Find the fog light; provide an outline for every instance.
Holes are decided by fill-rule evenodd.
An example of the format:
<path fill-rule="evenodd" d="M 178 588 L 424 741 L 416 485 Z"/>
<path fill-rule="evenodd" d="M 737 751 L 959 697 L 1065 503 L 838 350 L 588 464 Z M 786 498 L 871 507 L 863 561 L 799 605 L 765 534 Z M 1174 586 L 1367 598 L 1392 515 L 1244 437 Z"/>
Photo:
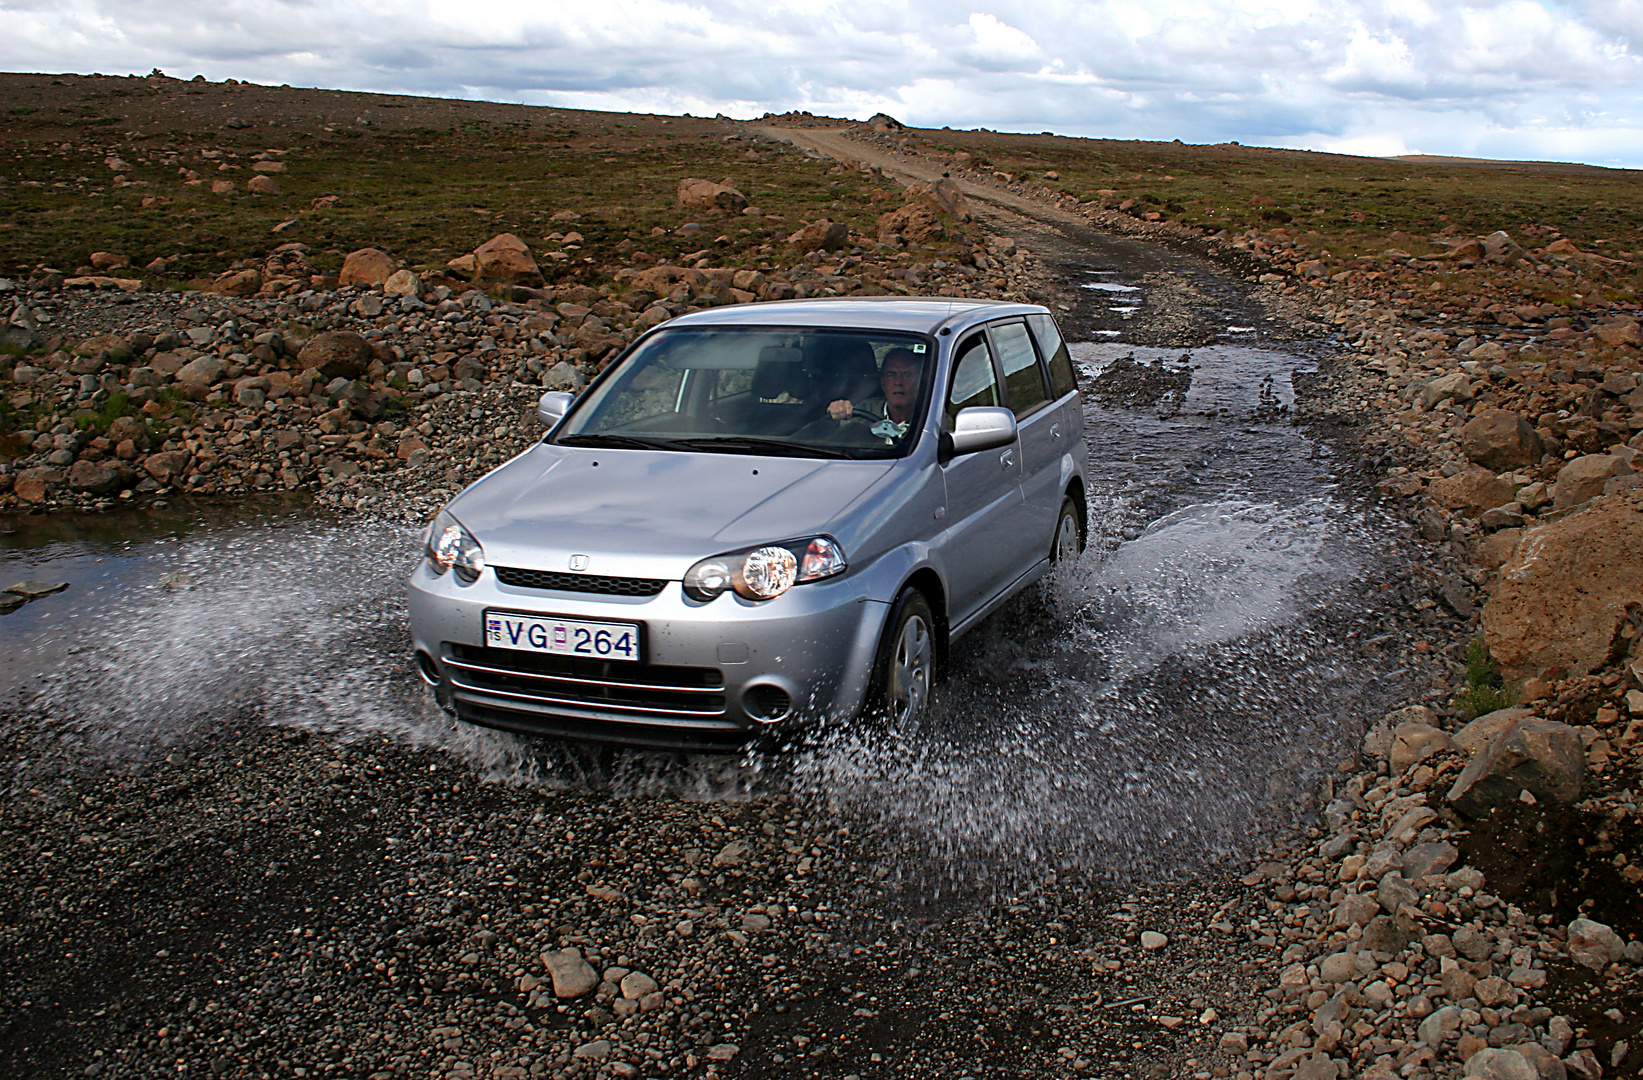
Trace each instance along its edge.
<path fill-rule="evenodd" d="M 754 720 L 763 724 L 770 724 L 778 722 L 790 714 L 792 707 L 792 700 L 787 691 L 778 686 L 766 684 L 759 684 L 747 688 L 742 696 L 743 709 Z"/>

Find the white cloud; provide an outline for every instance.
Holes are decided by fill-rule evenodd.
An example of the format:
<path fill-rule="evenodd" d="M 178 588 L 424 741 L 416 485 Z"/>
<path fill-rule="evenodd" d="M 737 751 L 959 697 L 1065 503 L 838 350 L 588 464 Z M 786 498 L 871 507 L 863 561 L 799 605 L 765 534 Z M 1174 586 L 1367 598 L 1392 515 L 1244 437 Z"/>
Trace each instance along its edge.
<path fill-rule="evenodd" d="M 1643 167 L 1643 2 L 1624 0 L 987 0 L 961 7 L 930 0 L 604 0 L 595 4 L 522 5 L 515 0 L 358 0 L 345 6 L 308 0 L 0 0 L 0 66 L 13 70 L 144 72 L 156 65 L 174 74 L 603 108 L 753 115 L 795 108 L 863 117 L 881 108 L 910 123 L 1209 142 L 1226 140 L 1362 152 L 1402 151 L 1563 158 Z"/>

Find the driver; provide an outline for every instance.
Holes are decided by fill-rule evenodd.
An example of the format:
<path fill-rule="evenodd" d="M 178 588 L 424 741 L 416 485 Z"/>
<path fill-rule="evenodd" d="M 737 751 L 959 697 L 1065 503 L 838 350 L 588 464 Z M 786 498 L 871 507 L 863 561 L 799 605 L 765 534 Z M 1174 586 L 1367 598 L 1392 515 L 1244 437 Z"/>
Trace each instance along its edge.
<path fill-rule="evenodd" d="M 923 366 L 909 348 L 897 347 L 886 352 L 880 371 L 881 398 L 870 398 L 858 405 L 847 399 L 833 400 L 827 407 L 829 417 L 839 422 L 847 421 L 856 415 L 865 414 L 875 420 L 870 431 L 890 443 L 905 435 L 916 408 Z"/>

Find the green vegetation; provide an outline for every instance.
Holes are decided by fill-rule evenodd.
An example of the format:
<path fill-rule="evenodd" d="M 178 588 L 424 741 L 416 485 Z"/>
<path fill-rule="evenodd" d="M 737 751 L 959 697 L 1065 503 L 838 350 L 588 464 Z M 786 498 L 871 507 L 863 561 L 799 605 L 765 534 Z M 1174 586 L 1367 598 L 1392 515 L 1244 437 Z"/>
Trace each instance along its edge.
<path fill-rule="evenodd" d="M 937 152 L 964 152 L 993 169 L 1040 182 L 1083 199 L 1117 203 L 1134 198 L 1137 212 L 1150 211 L 1200 227 L 1238 231 L 1284 225 L 1292 232 L 1318 232 L 1318 242 L 1338 256 L 1381 253 L 1392 230 L 1402 230 L 1421 241 L 1417 254 L 1425 253 L 1424 236 L 1448 230 L 1472 236 L 1502 229 L 1518 234 L 1531 227 L 1558 232 L 1585 248 L 1631 249 L 1643 234 L 1643 172 L 1570 165 L 1494 162 L 1439 158 L 1380 159 L 1238 146 L 1080 139 L 978 132 L 920 131 Z"/>
<path fill-rule="evenodd" d="M 1481 635 L 1468 643 L 1465 654 L 1466 664 L 1464 676 L 1465 687 L 1454 701 L 1468 720 L 1515 704 L 1516 694 L 1506 684 Z"/>

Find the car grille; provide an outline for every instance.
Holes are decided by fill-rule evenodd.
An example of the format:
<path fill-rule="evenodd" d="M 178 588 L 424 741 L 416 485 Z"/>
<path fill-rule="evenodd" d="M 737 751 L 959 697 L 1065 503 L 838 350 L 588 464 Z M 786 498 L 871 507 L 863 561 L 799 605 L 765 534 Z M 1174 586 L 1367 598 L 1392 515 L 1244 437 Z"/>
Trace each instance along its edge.
<path fill-rule="evenodd" d="M 736 725 L 725 717 L 726 701 L 724 680 L 720 669 L 600 661 L 446 642 L 444 658 L 459 706 L 468 703 L 492 709 L 602 720 Z"/>
<path fill-rule="evenodd" d="M 497 578 L 503 584 L 515 587 L 628 596 L 654 596 L 660 593 L 666 584 L 666 580 L 600 576 L 509 567 L 493 567 Z"/>

